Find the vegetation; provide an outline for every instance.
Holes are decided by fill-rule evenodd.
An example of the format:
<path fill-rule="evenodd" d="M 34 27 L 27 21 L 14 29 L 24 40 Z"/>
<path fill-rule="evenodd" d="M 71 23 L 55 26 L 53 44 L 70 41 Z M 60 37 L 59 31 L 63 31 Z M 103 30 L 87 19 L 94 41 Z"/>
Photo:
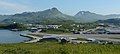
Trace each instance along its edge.
<path fill-rule="evenodd" d="M 6 26 L 7 29 L 16 29 L 23 30 L 28 29 L 26 28 L 28 27 L 23 24 L 15 23 L 16 24 L 11 24 Z"/>
<path fill-rule="evenodd" d="M 42 25 L 46 24 L 44 25 L 50 25 L 51 24 L 53 25 L 56 24 L 54 25 L 58 24 L 56 25 L 67 24 L 71 24 L 76 23 L 72 20 L 68 20 L 56 19 L 46 19 L 44 20 L 40 23 L 38 24 L 44 24 Z"/>
<path fill-rule="evenodd" d="M 28 27 L 23 24 L 16 23 L 14 24 L 8 24 L 10 25 L 4 24 L 0 24 L 0 29 L 16 29 L 23 30 L 28 29 L 26 28 Z"/>
<path fill-rule="evenodd" d="M 45 29 L 41 32 L 45 33 L 54 34 L 60 34 L 67 33 L 71 33 L 71 32 L 64 29 Z"/>
<path fill-rule="evenodd" d="M 113 19 L 102 20 L 96 21 L 99 23 L 109 24 L 117 26 L 120 26 L 120 19 L 119 18 L 115 18 Z"/>
<path fill-rule="evenodd" d="M 84 30 L 96 28 L 98 25 L 98 23 L 64 23 L 60 24 L 63 25 L 57 29 L 43 29 L 43 31 L 41 32 L 48 33 L 60 34 L 65 33 L 72 33 L 73 29 L 76 31 L 77 30 L 78 31 L 82 29 Z"/>
<path fill-rule="evenodd" d="M 5 29 L 7 25 L 3 24 L 0 24 L 0 29 Z"/>
<path fill-rule="evenodd" d="M 17 44 L 1 44 L 0 47 L 0 54 L 119 54 L 120 52 L 120 45 L 104 45 L 90 44 L 76 44 L 78 45 L 70 44 L 59 44 L 55 42 L 50 43 L 52 42 L 47 42 L 45 43 L 39 43 L 25 44 L 21 43 Z"/>

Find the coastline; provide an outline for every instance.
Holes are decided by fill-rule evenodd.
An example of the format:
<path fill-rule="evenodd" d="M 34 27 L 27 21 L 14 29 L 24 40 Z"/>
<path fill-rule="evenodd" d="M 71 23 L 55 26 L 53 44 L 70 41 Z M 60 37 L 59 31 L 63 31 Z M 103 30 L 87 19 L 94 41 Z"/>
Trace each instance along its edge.
<path fill-rule="evenodd" d="M 40 37 L 31 35 L 25 34 L 20 34 L 20 36 L 30 38 L 30 40 L 23 42 L 26 43 L 33 43 L 37 42 L 41 39 L 43 38 Z"/>

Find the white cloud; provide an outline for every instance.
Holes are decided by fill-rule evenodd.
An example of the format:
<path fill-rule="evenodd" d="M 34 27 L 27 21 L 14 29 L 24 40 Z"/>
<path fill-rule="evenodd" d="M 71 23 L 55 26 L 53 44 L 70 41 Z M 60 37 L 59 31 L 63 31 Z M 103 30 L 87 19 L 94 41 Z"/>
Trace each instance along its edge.
<path fill-rule="evenodd" d="M 13 11 L 20 12 L 30 9 L 28 6 L 20 4 L 7 2 L 1 1 L 0 2 L 0 9 L 12 10 Z"/>

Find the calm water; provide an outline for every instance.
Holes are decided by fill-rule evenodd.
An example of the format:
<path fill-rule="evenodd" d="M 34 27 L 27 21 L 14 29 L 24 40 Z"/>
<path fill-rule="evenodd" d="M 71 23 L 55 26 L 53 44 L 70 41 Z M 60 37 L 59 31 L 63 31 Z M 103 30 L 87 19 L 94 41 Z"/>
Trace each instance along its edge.
<path fill-rule="evenodd" d="M 0 30 L 0 43 L 17 43 L 22 42 L 26 40 L 29 40 L 29 38 L 23 37 L 20 36 L 21 33 L 28 33 L 28 31 L 17 31 L 17 32 L 6 30 Z"/>

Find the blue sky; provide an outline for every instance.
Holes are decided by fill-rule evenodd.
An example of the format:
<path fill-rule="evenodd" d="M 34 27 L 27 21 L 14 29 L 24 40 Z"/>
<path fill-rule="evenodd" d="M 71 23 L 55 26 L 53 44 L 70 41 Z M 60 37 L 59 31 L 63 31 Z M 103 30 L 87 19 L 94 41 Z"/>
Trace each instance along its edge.
<path fill-rule="evenodd" d="M 105 15 L 110 14 L 120 14 L 120 0 L 0 0 L 0 14 L 10 14 L 21 13 L 26 11 L 29 12 L 29 11 L 31 12 L 38 11 L 42 11 L 46 9 L 53 8 L 51 7 L 56 7 L 62 12 L 69 15 L 75 15 L 77 12 L 82 11 L 88 11 L 96 13 Z"/>

